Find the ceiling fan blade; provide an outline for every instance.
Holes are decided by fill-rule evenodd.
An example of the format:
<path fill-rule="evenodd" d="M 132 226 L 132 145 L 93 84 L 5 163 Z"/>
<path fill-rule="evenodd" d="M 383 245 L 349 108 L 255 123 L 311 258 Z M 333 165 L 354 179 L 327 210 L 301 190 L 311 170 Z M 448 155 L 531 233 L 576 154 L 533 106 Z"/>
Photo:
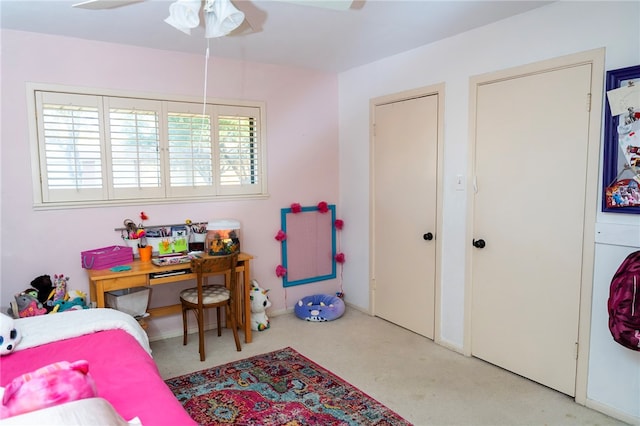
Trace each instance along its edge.
<path fill-rule="evenodd" d="M 145 0 L 88 0 L 83 2 L 77 3 L 72 5 L 72 7 L 93 10 L 111 9 L 138 3 Z"/>
<path fill-rule="evenodd" d="M 238 29 L 228 35 L 230 36 L 257 33 L 262 32 L 264 23 L 267 18 L 267 13 L 255 4 L 261 2 L 232 0 L 245 15 L 245 19 Z M 275 2 L 290 3 L 294 4 L 339 10 L 347 10 L 351 8 L 359 8 L 365 0 L 268 0 Z"/>
<path fill-rule="evenodd" d="M 250 34 L 262 32 L 264 23 L 267 17 L 265 11 L 258 7 L 251 1 L 244 1 L 232 0 L 236 7 L 244 13 L 245 19 L 238 28 L 228 35 L 233 36 Z"/>
<path fill-rule="evenodd" d="M 353 0 L 275 0 L 277 1 L 315 7 L 332 9 L 339 10 L 347 10 L 351 8 Z"/>

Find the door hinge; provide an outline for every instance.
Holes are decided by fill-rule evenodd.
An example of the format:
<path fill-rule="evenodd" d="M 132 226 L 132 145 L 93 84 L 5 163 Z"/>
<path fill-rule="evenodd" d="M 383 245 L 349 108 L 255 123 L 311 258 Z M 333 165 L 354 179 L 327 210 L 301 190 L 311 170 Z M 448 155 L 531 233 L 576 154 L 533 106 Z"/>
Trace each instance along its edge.
<path fill-rule="evenodd" d="M 587 112 L 590 112 L 591 110 L 591 97 L 592 99 L 591 93 L 588 93 L 587 96 Z"/>
<path fill-rule="evenodd" d="M 576 361 L 578 359 L 579 347 L 579 343 L 577 342 L 575 342 L 575 357 Z"/>

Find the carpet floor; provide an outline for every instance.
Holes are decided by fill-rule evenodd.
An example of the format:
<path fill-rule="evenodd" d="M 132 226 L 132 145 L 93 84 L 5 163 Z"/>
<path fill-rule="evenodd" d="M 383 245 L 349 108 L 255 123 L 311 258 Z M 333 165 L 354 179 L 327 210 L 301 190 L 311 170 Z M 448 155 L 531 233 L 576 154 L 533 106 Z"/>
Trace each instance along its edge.
<path fill-rule="evenodd" d="M 166 380 L 167 384 L 193 419 L 202 425 L 288 425 L 292 426 L 365 425 L 410 425 L 406 420 L 363 392 L 291 348 L 282 349 Z"/>

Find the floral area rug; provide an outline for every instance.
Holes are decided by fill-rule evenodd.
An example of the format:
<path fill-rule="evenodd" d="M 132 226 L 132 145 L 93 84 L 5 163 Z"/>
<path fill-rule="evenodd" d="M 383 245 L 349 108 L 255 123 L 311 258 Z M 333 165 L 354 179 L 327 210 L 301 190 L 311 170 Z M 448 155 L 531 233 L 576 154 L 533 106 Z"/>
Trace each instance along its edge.
<path fill-rule="evenodd" d="M 167 380 L 166 383 L 193 419 L 201 425 L 286 425 L 290 426 L 367 425 L 411 425 L 407 421 L 380 403 L 291 348 L 280 350 L 256 356 Z"/>

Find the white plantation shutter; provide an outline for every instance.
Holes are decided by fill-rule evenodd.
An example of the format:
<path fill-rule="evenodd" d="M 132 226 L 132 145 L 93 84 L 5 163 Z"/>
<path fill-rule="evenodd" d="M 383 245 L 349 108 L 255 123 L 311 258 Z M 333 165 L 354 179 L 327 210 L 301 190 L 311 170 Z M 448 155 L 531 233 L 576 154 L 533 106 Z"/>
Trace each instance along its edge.
<path fill-rule="evenodd" d="M 220 185 L 219 194 L 253 194 L 260 193 L 262 188 L 261 176 L 262 169 L 261 130 L 259 126 L 259 109 L 251 107 L 218 107 L 217 124 L 218 172 Z"/>
<path fill-rule="evenodd" d="M 263 188 L 261 176 L 263 165 L 260 128 L 260 109 L 253 107 L 239 107 L 223 105 L 207 106 L 203 116 L 202 105 L 182 103 L 168 103 L 168 132 L 170 175 L 170 194 L 177 197 L 183 196 L 235 195 L 260 194 Z"/>
<path fill-rule="evenodd" d="M 249 101 L 243 106 L 208 104 L 204 110 L 201 103 L 102 95 L 88 93 L 66 93 L 56 86 L 51 90 L 31 88 L 33 115 L 29 120 L 34 130 L 32 161 L 34 168 L 34 198 L 36 206 L 99 204 L 142 199 L 153 201 L 226 198 L 266 195 L 265 130 L 263 124 L 264 104 Z"/>
<path fill-rule="evenodd" d="M 161 102 L 126 98 L 104 98 L 105 108 L 108 112 L 108 143 L 111 165 L 113 197 L 120 199 L 136 198 L 155 198 L 164 195 L 162 179 L 160 151 L 160 129 L 159 118 L 162 114 Z"/>
<path fill-rule="evenodd" d="M 41 92 L 36 95 L 36 105 L 41 112 L 37 122 L 38 144 L 40 155 L 40 177 L 43 202 L 64 201 L 70 199 L 87 201 L 103 199 L 106 194 L 102 144 L 101 121 L 102 112 L 100 102 L 95 96 L 77 95 L 60 95 L 56 93 Z"/>
<path fill-rule="evenodd" d="M 170 102 L 168 103 L 167 124 L 168 128 L 167 133 L 169 157 L 169 186 L 168 190 L 172 196 L 205 196 L 215 194 L 215 186 L 213 170 L 212 130 L 211 107 L 207 107 L 203 116 L 202 105 Z"/>
<path fill-rule="evenodd" d="M 210 135 L 211 127 L 210 117 L 198 115 L 174 114 L 169 113 L 169 142 L 170 164 L 170 180 L 171 186 L 209 186 L 213 185 L 212 168 L 211 139 Z"/>

